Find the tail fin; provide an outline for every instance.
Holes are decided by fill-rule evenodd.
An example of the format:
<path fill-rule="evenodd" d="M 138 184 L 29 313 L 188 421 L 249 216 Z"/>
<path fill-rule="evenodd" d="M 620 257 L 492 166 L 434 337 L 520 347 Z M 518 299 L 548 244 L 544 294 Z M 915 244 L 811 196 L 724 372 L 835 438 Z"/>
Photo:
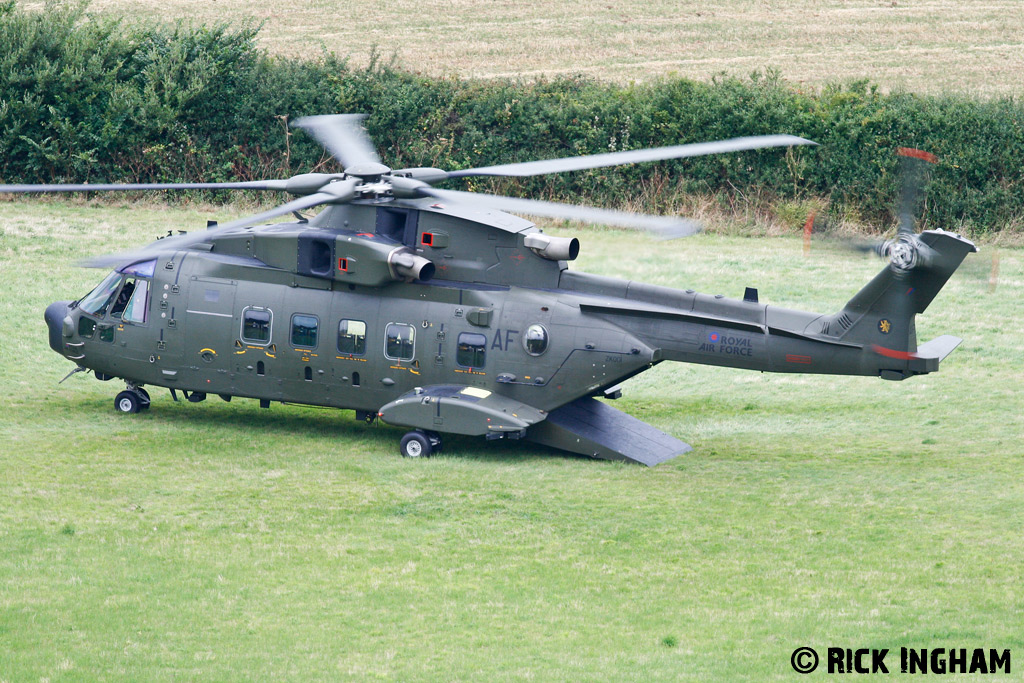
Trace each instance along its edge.
<path fill-rule="evenodd" d="M 852 298 L 840 312 L 825 319 L 821 331 L 845 341 L 876 349 L 879 353 L 896 358 L 908 357 L 918 351 L 914 317 L 918 313 L 922 313 L 969 253 L 978 251 L 974 243 L 956 234 L 939 230 L 921 232 L 917 237 L 929 252 L 928 257 L 908 270 L 901 270 L 888 266 Z"/>

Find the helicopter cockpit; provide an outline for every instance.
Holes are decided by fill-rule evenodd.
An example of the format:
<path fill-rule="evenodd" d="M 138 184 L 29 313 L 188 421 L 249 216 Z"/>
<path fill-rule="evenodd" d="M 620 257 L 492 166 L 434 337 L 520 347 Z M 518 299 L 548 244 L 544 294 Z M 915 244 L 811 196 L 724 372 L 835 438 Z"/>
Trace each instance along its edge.
<path fill-rule="evenodd" d="M 147 321 L 150 281 L 154 274 L 156 259 L 129 265 L 112 272 L 95 288 L 79 302 L 78 307 L 84 315 L 79 318 L 78 331 L 80 337 L 91 338 L 99 321 L 108 316 L 114 320 L 142 325 Z"/>

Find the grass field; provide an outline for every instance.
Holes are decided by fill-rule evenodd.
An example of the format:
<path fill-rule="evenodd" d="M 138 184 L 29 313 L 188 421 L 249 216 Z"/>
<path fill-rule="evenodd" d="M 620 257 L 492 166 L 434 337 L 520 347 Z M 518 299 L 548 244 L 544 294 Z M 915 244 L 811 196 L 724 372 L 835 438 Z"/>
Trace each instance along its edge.
<path fill-rule="evenodd" d="M 120 387 L 81 375 L 57 384 L 72 365 L 48 349 L 41 313 L 48 302 L 82 296 L 102 275 L 70 265 L 77 258 L 143 242 L 164 231 L 230 217 L 231 209 L 106 206 L 16 201 L 0 203 L 0 371 L 5 403 L 0 419 L 0 681 L 125 680 L 779 680 L 796 678 L 788 659 L 796 647 L 1005 647 L 1024 657 L 1024 599 L 1020 590 L 1024 524 L 1022 359 L 1019 346 L 1024 327 L 1024 250 L 1002 249 L 999 289 L 958 274 L 918 323 L 922 340 L 947 332 L 966 339 L 937 374 L 897 384 L 869 379 L 769 375 L 665 364 L 629 382 L 618 406 L 695 445 L 693 453 L 652 469 L 582 459 L 524 445 L 449 438 L 444 457 L 408 462 L 397 456 L 398 429 L 362 425 L 348 413 L 279 406 L 261 412 L 253 401 L 177 403 L 157 392 L 151 412 L 128 417 L 114 413 L 111 399 Z M 663 244 L 620 232 L 584 229 L 579 269 L 735 296 L 753 284 L 771 304 L 833 312 L 878 269 L 878 262 L 815 252 L 805 260 L 796 237 L 746 238 L 710 234 Z"/>
<path fill-rule="evenodd" d="M 964 92 L 1020 96 L 1024 66 L 1024 13 L 1014 0 L 930 0 L 919 2 L 888 0 L 786 0 L 771 3 L 736 0 L 679 3 L 666 0 L 620 3 L 597 0 L 570 2 L 474 2 L 470 0 L 401 0 L 353 5 L 302 0 L 283 6 L 256 6 L 242 0 L 147 2 L 140 0 L 92 0 L 91 9 L 128 18 L 186 18 L 199 22 L 266 22 L 259 41 L 275 54 L 316 55 L 324 48 L 364 64 L 374 46 L 385 56 L 395 54 L 403 66 L 434 75 L 477 76 L 530 76 L 583 73 L 619 81 L 642 80 L 672 74 L 704 80 L 719 72 L 743 75 L 765 68 L 778 68 L 789 81 L 819 84 L 833 80 L 869 78 L 885 87 L 933 93 Z M 42 6 L 41 2 L 23 2 L 25 7 Z"/>

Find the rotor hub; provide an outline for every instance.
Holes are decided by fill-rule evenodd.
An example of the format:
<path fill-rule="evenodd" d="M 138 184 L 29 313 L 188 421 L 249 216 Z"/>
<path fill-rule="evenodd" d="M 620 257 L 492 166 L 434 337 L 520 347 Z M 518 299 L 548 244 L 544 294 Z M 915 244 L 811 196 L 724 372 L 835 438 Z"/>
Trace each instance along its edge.
<path fill-rule="evenodd" d="M 892 242 L 889 248 L 889 256 L 890 262 L 894 268 L 901 270 L 909 270 L 913 269 L 917 262 L 918 254 L 918 250 L 913 242 L 909 239 L 905 239 L 901 238 Z"/>
<path fill-rule="evenodd" d="M 361 162 L 345 168 L 345 172 L 347 176 L 359 178 L 367 183 L 372 183 L 378 181 L 383 176 L 390 173 L 391 169 L 383 164 L 375 162 Z"/>

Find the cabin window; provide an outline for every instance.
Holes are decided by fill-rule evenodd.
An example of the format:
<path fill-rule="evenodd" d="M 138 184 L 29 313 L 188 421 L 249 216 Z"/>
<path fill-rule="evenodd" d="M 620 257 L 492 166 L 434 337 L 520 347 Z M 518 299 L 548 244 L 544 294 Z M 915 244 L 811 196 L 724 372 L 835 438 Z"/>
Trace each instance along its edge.
<path fill-rule="evenodd" d="M 257 308 L 248 308 L 243 311 L 242 336 L 243 340 L 250 342 L 261 344 L 265 344 L 269 343 L 271 336 L 272 314 L 269 310 Z"/>
<path fill-rule="evenodd" d="M 122 277 L 120 273 L 112 272 L 90 293 L 80 302 L 80 307 L 83 312 L 100 317 L 105 314 L 116 293 Z"/>
<path fill-rule="evenodd" d="M 127 304 L 124 309 L 122 317 L 124 321 L 140 324 L 147 321 L 149 281 L 140 279 L 135 281 L 133 291 Z M 124 289 L 128 288 L 127 282 Z"/>
<path fill-rule="evenodd" d="M 394 360 L 411 360 L 414 356 L 415 328 L 411 325 L 399 323 L 389 323 L 386 328 L 386 334 L 385 357 Z"/>
<path fill-rule="evenodd" d="M 485 336 L 481 334 L 471 333 L 459 333 L 458 340 L 456 358 L 457 364 L 463 367 L 470 368 L 483 368 L 485 364 L 486 345 L 487 341 Z"/>
<path fill-rule="evenodd" d="M 340 353 L 360 356 L 365 355 L 366 349 L 366 325 L 364 321 L 344 319 L 339 322 L 338 343 L 337 347 Z"/>
<path fill-rule="evenodd" d="M 300 347 L 316 347 L 317 343 L 318 327 L 318 318 L 312 315 L 298 314 L 294 314 L 292 318 L 291 341 L 293 346 Z"/>
<path fill-rule="evenodd" d="M 539 324 L 533 324 L 528 327 L 523 337 L 523 341 L 524 347 L 528 354 L 534 356 L 538 356 L 544 353 L 548 346 L 548 334 L 545 328 Z"/>

